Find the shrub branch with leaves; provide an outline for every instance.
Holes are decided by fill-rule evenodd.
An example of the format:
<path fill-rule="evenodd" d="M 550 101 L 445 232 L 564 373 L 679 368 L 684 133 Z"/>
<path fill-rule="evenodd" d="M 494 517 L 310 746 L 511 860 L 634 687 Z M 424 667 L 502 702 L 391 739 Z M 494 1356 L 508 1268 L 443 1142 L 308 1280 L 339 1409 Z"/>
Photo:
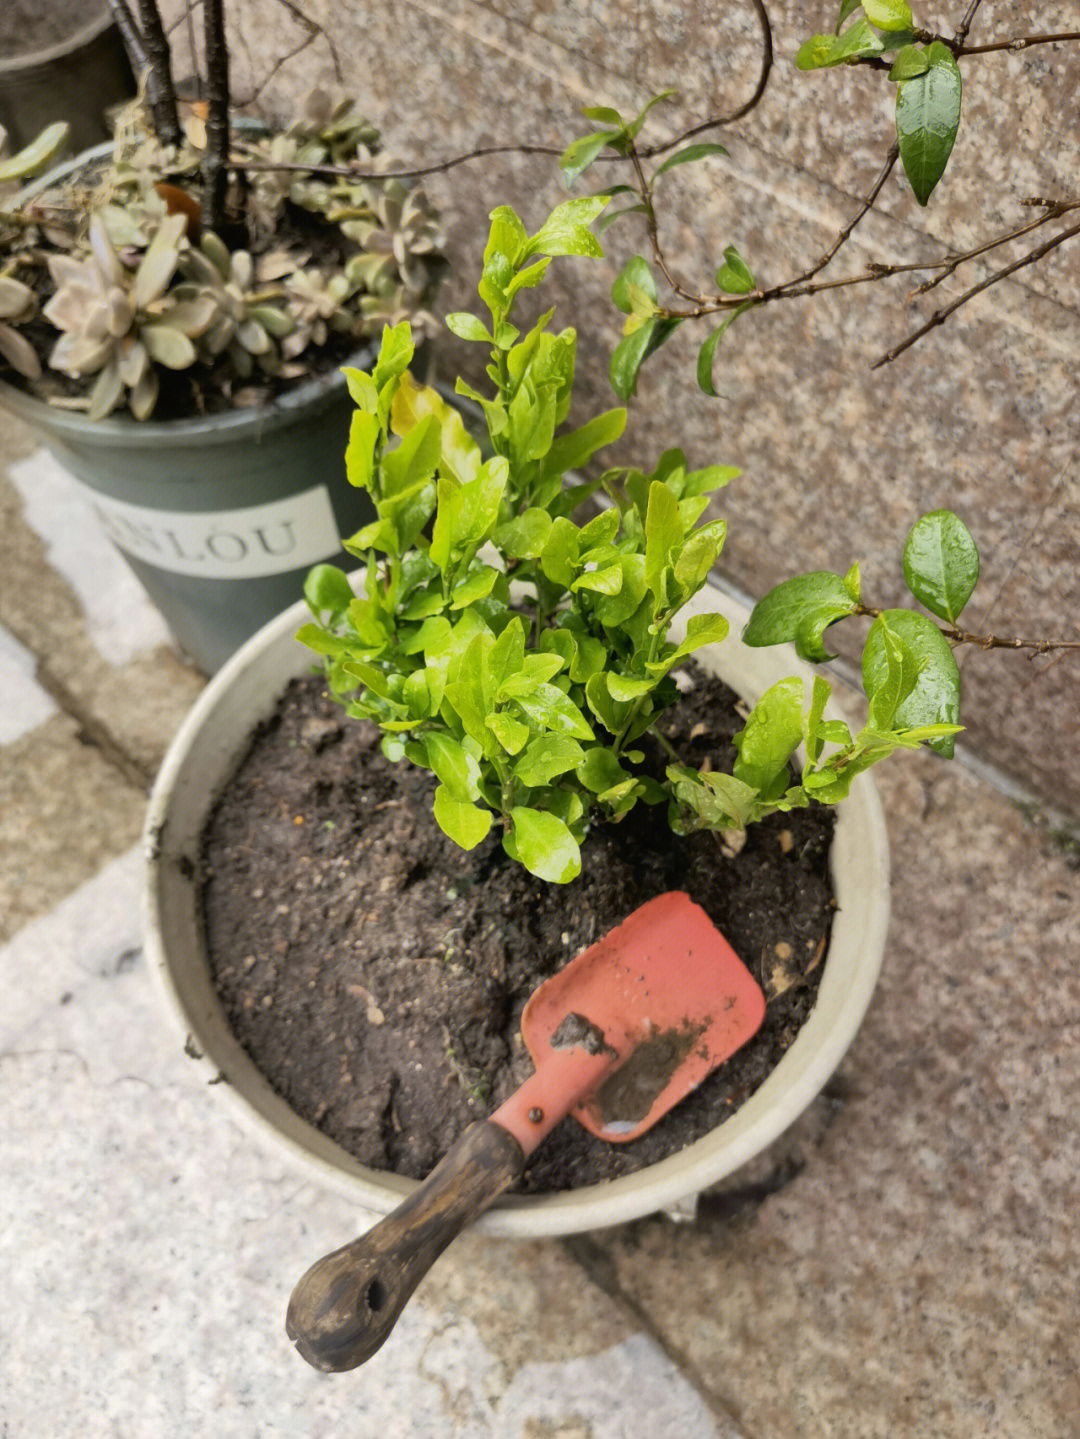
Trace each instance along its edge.
<path fill-rule="evenodd" d="M 325 658 L 330 688 L 352 715 L 377 722 L 388 758 L 409 760 L 437 776 L 433 813 L 443 830 L 466 850 L 482 842 L 497 820 L 506 852 L 544 880 L 566 883 L 580 872 L 580 846 L 592 821 L 620 821 L 636 804 L 665 805 L 674 831 L 738 829 L 772 812 L 844 798 L 854 776 L 894 751 L 928 745 L 948 754 L 958 728 L 959 681 L 949 645 L 936 624 L 914 611 L 890 611 L 875 618 L 863 662 L 869 723 L 853 737 L 845 723 L 823 717 L 831 686 L 823 679 L 786 678 L 760 698 L 735 742 L 739 754 L 731 774 L 696 772 L 668 753 L 662 781 L 650 772 L 642 745 L 648 735 L 667 750 L 655 722 L 679 694 L 671 672 L 699 648 L 723 640 L 729 627 L 721 614 L 693 614 L 680 644 L 668 638 L 672 621 L 707 580 L 726 538 L 724 520 L 702 520 L 711 493 L 739 474 L 729 466 L 689 469 L 682 451 L 668 450 L 650 473 L 634 468 L 607 470 L 598 480 L 565 485 L 565 477 L 624 432 L 625 410 L 612 409 L 565 433 L 575 362 L 575 332 L 551 330 L 549 310 L 523 335 L 511 318 L 520 294 L 539 285 L 553 257 L 602 253 L 590 226 L 608 202 L 604 197 L 567 201 L 532 236 L 507 206 L 494 210 L 479 289 L 490 318 L 456 312 L 446 322 L 459 337 L 490 347 L 490 394 L 458 381 L 457 390 L 480 406 L 487 427 L 487 458 L 457 412 L 434 389 L 417 387 L 407 369 L 413 352 L 408 324 L 386 328 L 373 372 L 345 371 L 356 406 L 346 460 L 349 480 L 372 494 L 377 518 L 345 544 L 363 562 L 358 595 L 344 572 L 323 564 L 310 574 L 305 595 L 315 617 L 298 636 Z M 807 575 L 773 591 L 758 605 L 743 638 L 752 645 L 794 640 L 805 658 L 821 660 L 825 627 L 862 608 L 857 568 L 845 576 Z M 952 620 L 958 616 L 971 567 L 964 526 L 938 515 L 921 521 L 907 547 L 915 594 Z M 573 515 L 602 486 L 611 504 L 581 524 Z M 935 536 L 949 559 L 940 573 L 929 558 Z M 788 768 L 801 745 L 804 757 L 797 783 Z"/>

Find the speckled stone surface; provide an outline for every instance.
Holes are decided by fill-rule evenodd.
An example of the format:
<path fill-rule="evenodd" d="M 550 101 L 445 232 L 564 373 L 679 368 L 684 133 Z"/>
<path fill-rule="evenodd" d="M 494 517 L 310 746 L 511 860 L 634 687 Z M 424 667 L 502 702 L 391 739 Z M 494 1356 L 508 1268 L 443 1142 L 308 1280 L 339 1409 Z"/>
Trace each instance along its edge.
<path fill-rule="evenodd" d="M 703 331 L 686 327 L 644 371 L 628 435 L 611 457 L 650 466 L 663 447 L 680 443 L 699 464 L 720 458 L 745 470 L 716 506 L 732 525 L 723 565 L 753 595 L 800 569 L 840 568 L 861 559 L 870 603 L 895 604 L 904 594 L 899 558 L 906 530 L 924 510 L 948 504 L 972 526 L 983 553 L 983 580 L 966 619 L 999 634 L 1076 639 L 1080 598 L 1080 307 L 1080 239 L 980 297 L 890 367 L 871 373 L 868 366 L 941 304 L 990 272 L 982 261 L 929 296 L 911 298 L 911 276 L 787 304 L 742 319 L 719 349 L 716 401 L 699 395 L 692 374 Z M 634 107 L 659 87 L 678 86 L 679 99 L 661 110 L 657 135 L 738 104 L 753 91 L 759 41 L 753 7 L 612 0 L 486 0 L 457 7 L 429 0 L 345 13 L 318 0 L 309 14 L 330 29 L 346 85 L 382 125 L 396 153 L 423 161 L 506 140 L 564 144 L 587 126 L 577 112 L 590 101 Z M 777 62 L 763 103 L 724 137 L 731 156 L 665 176 L 663 238 L 677 272 L 696 287 L 707 286 L 723 247 L 734 242 L 766 284 L 790 277 L 823 252 L 876 175 L 890 138 L 892 90 L 882 75 L 860 69 L 798 74 L 792 61 L 801 40 L 833 23 L 835 4 L 771 4 Z M 845 275 L 874 260 L 911 261 L 977 243 L 1031 216 L 1018 202 L 1029 194 L 1072 194 L 1080 171 L 1080 133 L 1070 121 L 1080 83 L 1080 45 L 1072 43 L 966 60 L 964 118 L 946 178 L 924 210 L 897 173 L 834 269 Z M 1080 660 L 1039 661 L 976 655 L 965 663 L 968 739 L 980 752 L 1073 816 L 1080 813 Z M 491 157 L 428 182 L 444 212 L 458 276 L 443 295 L 446 310 L 471 306 L 487 212 L 510 201 L 532 222 L 565 195 L 550 157 Z M 555 266 L 549 298 L 580 331 L 581 414 L 614 402 L 604 374 L 620 321 L 606 296 L 619 264 L 648 245 L 639 220 L 609 230 L 606 261 Z M 236 85 L 247 94 L 303 29 L 279 8 L 242 0 L 231 10 L 237 30 Z M 1076 28 L 1076 4 L 1058 0 L 1033 11 L 1018 0 L 986 1 L 977 16 L 971 42 Z M 318 37 L 265 88 L 259 105 L 284 113 L 312 83 L 335 84 L 331 49 Z M 447 339 L 440 368 L 482 379 L 476 348 Z M 921 23 L 949 31 L 960 5 L 916 6 Z M 858 638 L 841 635 L 841 652 L 857 657 Z"/>
<path fill-rule="evenodd" d="M 865 1024 L 835 1081 L 771 1169 L 703 1204 L 697 1226 L 677 1227 L 652 1219 L 596 1240 L 624 1285 L 750 1434 L 779 1439 L 880 1439 L 899 1434 L 967 1439 L 1070 1439 L 1080 1431 L 1080 1355 L 1076 1279 L 1080 1263 L 1080 1145 L 1075 1110 L 1080 1088 L 1080 871 L 999 798 L 958 770 L 928 761 L 879 771 L 894 863 L 893 920 L 883 977 Z"/>
<path fill-rule="evenodd" d="M 680 1369 L 628 1309 L 591 1283 L 559 1243 L 483 1243 L 466 1237 L 424 1283 L 385 1346 L 359 1375 L 322 1376 L 303 1364 L 284 1335 L 287 1294 L 308 1264 L 370 1223 L 342 1199 L 319 1192 L 252 1143 L 194 1076 L 174 1029 L 166 1028 L 138 942 L 139 855 L 134 850 L 0 951 L 0 982 L 15 998 L 0 1020 L 0 1115 L 4 1136 L 0 1184 L 4 1375 L 0 1421 L 6 1439 L 78 1433 L 90 1439 L 157 1439 L 182 1432 L 222 1439 L 336 1439 L 349 1433 L 401 1439 L 699 1439 L 745 1439 L 740 1430 Z"/>

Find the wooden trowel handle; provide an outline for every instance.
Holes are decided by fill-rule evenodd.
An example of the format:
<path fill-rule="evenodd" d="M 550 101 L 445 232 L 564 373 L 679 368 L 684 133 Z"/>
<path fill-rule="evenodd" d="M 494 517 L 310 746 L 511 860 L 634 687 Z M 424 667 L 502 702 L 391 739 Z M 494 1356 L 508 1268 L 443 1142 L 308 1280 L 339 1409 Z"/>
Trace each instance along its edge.
<path fill-rule="evenodd" d="M 485 1121 L 470 1126 L 411 1197 L 366 1234 L 316 1262 L 296 1285 L 288 1307 L 285 1329 L 302 1357 L 317 1369 L 330 1372 L 348 1371 L 367 1361 L 385 1341 L 417 1285 L 450 1242 L 521 1175 L 526 1158 L 518 1141 L 501 1126 Z"/>

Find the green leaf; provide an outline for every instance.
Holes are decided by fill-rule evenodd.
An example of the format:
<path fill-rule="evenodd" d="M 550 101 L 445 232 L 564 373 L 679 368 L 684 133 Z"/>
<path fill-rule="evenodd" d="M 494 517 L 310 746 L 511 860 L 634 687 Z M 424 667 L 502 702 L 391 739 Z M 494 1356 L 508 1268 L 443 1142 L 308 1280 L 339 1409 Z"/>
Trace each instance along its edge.
<path fill-rule="evenodd" d="M 796 57 L 796 65 L 800 70 L 809 71 L 857 60 L 863 56 L 880 54 L 884 48 L 883 42 L 875 33 L 866 19 L 859 19 L 840 35 L 815 35 L 801 46 Z"/>
<path fill-rule="evenodd" d="M 640 131 L 648 114 L 655 105 L 665 102 L 675 96 L 677 92 L 675 89 L 665 89 L 650 98 L 646 104 L 637 115 L 634 120 L 625 126 L 626 132 L 631 138 L 636 138 Z"/>
<path fill-rule="evenodd" d="M 333 615 L 341 615 L 348 609 L 354 598 L 354 594 L 347 576 L 338 568 L 329 564 L 317 564 L 307 575 L 304 585 L 304 598 L 316 616 L 326 611 Z"/>
<path fill-rule="evenodd" d="M 513 755 L 518 754 L 528 741 L 531 733 L 527 725 L 504 711 L 487 715 L 485 722 L 495 735 L 499 742 L 507 752 Z"/>
<path fill-rule="evenodd" d="M 716 271 L 715 281 L 718 288 L 725 293 L 738 294 L 745 294 L 754 290 L 756 281 L 735 246 L 729 246 L 724 249 L 725 264 Z"/>
<path fill-rule="evenodd" d="M 541 683 L 529 694 L 516 697 L 515 702 L 531 721 L 544 729 L 582 739 L 594 739 L 594 733 L 576 704 L 560 689 L 549 683 Z"/>
<path fill-rule="evenodd" d="M 664 343 L 681 323 L 680 319 L 654 316 L 638 329 L 624 338 L 613 353 L 609 371 L 610 384 L 622 400 L 627 400 L 635 393 L 638 374 L 644 361 Z"/>
<path fill-rule="evenodd" d="M 487 328 L 478 317 L 468 312 L 452 312 L 446 316 L 445 321 L 448 329 L 457 336 L 465 340 L 483 342 L 489 344 L 493 344 L 493 337 Z"/>
<path fill-rule="evenodd" d="M 346 476 L 349 483 L 355 487 L 371 490 L 374 471 L 374 455 L 375 447 L 382 432 L 376 414 L 359 409 L 353 413 L 350 423 L 350 433 L 345 455 Z"/>
<path fill-rule="evenodd" d="M 673 652 L 661 660 L 647 663 L 645 668 L 654 673 L 665 673 L 688 656 L 706 645 L 720 642 L 727 636 L 730 627 L 725 617 L 719 614 L 693 615 L 687 623 L 686 637 Z"/>
<path fill-rule="evenodd" d="M 524 753 L 514 766 L 514 774 L 522 783 L 531 787 L 545 786 L 558 776 L 577 767 L 583 759 L 585 753 L 579 741 L 569 736 L 548 734 L 536 737 L 529 744 Z"/>
<path fill-rule="evenodd" d="M 625 314 L 631 314 L 634 308 L 631 296 L 632 288 L 641 291 L 655 303 L 658 293 L 656 282 L 650 267 L 645 259 L 639 255 L 634 255 L 624 266 L 612 287 L 612 299 L 617 308 Z"/>
<path fill-rule="evenodd" d="M 907 45 L 898 52 L 888 76 L 889 81 L 898 82 L 913 79 L 925 74 L 928 70 L 930 63 L 926 52 L 921 46 Z"/>
<path fill-rule="evenodd" d="M 577 777 L 584 787 L 593 794 L 601 794 L 632 777 L 621 765 L 613 752 L 607 748 L 599 746 L 586 750 L 577 768 Z"/>
<path fill-rule="evenodd" d="M 432 478 L 441 457 L 441 435 L 438 417 L 429 413 L 412 427 L 397 446 L 383 455 L 381 466 L 384 494 L 388 496 L 395 496 Z"/>
<path fill-rule="evenodd" d="M 574 140 L 566 149 L 560 158 L 559 163 L 567 188 L 571 188 L 582 173 L 588 169 L 603 149 L 614 137 L 608 132 L 596 132 Z"/>
<path fill-rule="evenodd" d="M 966 525 L 950 510 L 935 510 L 921 517 L 911 529 L 904 548 L 903 563 L 905 579 L 912 594 L 932 613 L 954 624 L 973 592 L 980 573 L 980 559 L 976 544 Z"/>
<path fill-rule="evenodd" d="M 547 510 L 531 506 L 517 517 L 496 529 L 492 537 L 493 543 L 507 558 L 530 559 L 540 556 L 551 530 L 552 520 Z"/>
<path fill-rule="evenodd" d="M 869 695 L 880 687 L 888 670 L 889 658 L 883 633 L 885 628 L 912 653 L 918 672 L 914 687 L 899 704 L 893 717 L 892 726 L 897 731 L 938 724 L 955 725 L 959 722 L 961 690 L 959 673 L 951 648 L 939 629 L 929 618 L 912 610 L 887 610 L 870 628 L 862 658 L 863 686 Z M 930 747 L 946 758 L 952 758 L 955 742 L 950 734 L 942 738 L 930 740 Z"/>
<path fill-rule="evenodd" d="M 479 797 L 480 768 L 476 759 L 464 749 L 460 742 L 441 732 L 434 731 L 423 736 L 429 765 L 451 798 L 463 803 L 471 803 Z"/>
<path fill-rule="evenodd" d="M 179 330 L 165 324 L 146 324 L 141 327 L 140 337 L 152 361 L 172 370 L 185 370 L 195 362 L 196 352 L 192 341 Z"/>
<path fill-rule="evenodd" d="M 595 224 L 596 234 L 603 234 L 619 219 L 632 214 L 648 213 L 649 207 L 643 203 L 636 203 L 608 213 L 601 217 Z"/>
<path fill-rule="evenodd" d="M 341 373 L 345 377 L 350 396 L 355 404 L 362 410 L 374 414 L 378 407 L 378 391 L 370 374 L 353 367 L 342 367 Z"/>
<path fill-rule="evenodd" d="M 888 32 L 911 30 L 914 24 L 911 9 L 905 0 L 862 0 L 862 7 L 869 22 L 879 29 Z"/>
<path fill-rule="evenodd" d="M 602 106 L 583 107 L 582 113 L 585 118 L 597 123 L 622 128 L 625 122 L 620 112 L 610 107 Z"/>
<path fill-rule="evenodd" d="M 585 197 L 564 202 L 553 211 L 539 231 L 528 239 L 522 258 L 538 255 L 558 256 L 569 255 L 592 257 L 602 257 L 603 249 L 588 227 L 600 214 L 609 202 L 606 196 Z"/>
<path fill-rule="evenodd" d="M 502 571 L 485 565 L 473 571 L 455 585 L 452 591 L 450 607 L 451 611 L 463 609 L 488 596 L 502 575 Z"/>
<path fill-rule="evenodd" d="M 663 598 L 663 572 L 668 563 L 671 550 L 683 540 L 683 529 L 677 499 L 663 481 L 654 481 L 649 490 L 648 507 L 645 523 L 645 582 L 659 603 Z"/>
<path fill-rule="evenodd" d="M 609 692 L 614 700 L 621 703 L 630 702 L 649 694 L 657 685 L 657 677 L 642 677 L 623 675 L 609 670 L 606 675 Z"/>
<path fill-rule="evenodd" d="M 743 643 L 754 648 L 793 641 L 801 658 L 819 662 L 828 658 L 822 642 L 824 631 L 830 624 L 855 610 L 856 604 L 840 576 L 828 571 L 816 571 L 783 582 L 767 593 L 756 605 L 742 635 Z"/>
<path fill-rule="evenodd" d="M 841 0 L 837 21 L 835 27 L 835 32 L 838 36 L 842 29 L 844 22 L 853 12 L 859 8 L 861 0 Z"/>
<path fill-rule="evenodd" d="M 728 329 L 743 312 L 754 307 L 757 301 L 744 301 L 729 312 L 715 331 L 705 340 L 699 351 L 696 374 L 698 386 L 707 396 L 717 396 L 712 376 L 715 353 L 720 340 Z"/>
<path fill-rule="evenodd" d="M 545 472 L 561 474 L 570 469 L 579 469 L 590 459 L 597 450 L 618 440 L 625 430 L 627 411 L 623 408 L 615 408 L 595 416 L 577 429 L 554 439 L 545 461 Z"/>
<path fill-rule="evenodd" d="M 962 81 L 959 67 L 950 49 L 943 42 L 935 41 L 925 51 L 928 67 L 925 73 L 901 82 L 897 92 L 895 116 L 900 155 L 907 175 L 919 204 L 924 206 L 944 172 L 956 138 L 961 115 Z"/>
<path fill-rule="evenodd" d="M 464 850 L 472 850 L 486 837 L 491 827 L 493 816 L 490 810 L 483 809 L 474 804 L 454 799 L 446 787 L 441 784 L 435 791 L 433 810 L 435 818 L 441 829 Z"/>
<path fill-rule="evenodd" d="M 409 321 L 403 321 L 394 327 L 384 324 L 379 353 L 372 377 L 380 395 L 388 384 L 402 375 L 413 358 L 414 346 Z"/>
<path fill-rule="evenodd" d="M 654 181 L 660 175 L 680 165 L 695 162 L 714 155 L 725 155 L 729 153 L 724 146 L 713 142 L 704 142 L 690 145 L 670 155 L 654 172 L 652 177 Z"/>
<path fill-rule="evenodd" d="M 573 880 L 580 872 L 581 867 L 579 846 L 565 823 L 553 814 L 526 807 L 514 807 L 510 814 L 516 856 L 530 872 L 547 881 L 561 884 Z"/>
<path fill-rule="evenodd" d="M 759 792 L 763 801 L 775 800 L 783 794 L 788 782 L 787 762 L 803 739 L 803 681 L 792 676 L 772 686 L 755 705 L 744 728 L 733 737 L 738 756 L 732 771 L 735 777 Z"/>
<path fill-rule="evenodd" d="M 908 645 L 892 632 L 885 620 L 879 618 L 877 625 L 882 663 L 864 669 L 865 687 L 869 703 L 868 712 L 868 727 L 883 734 L 888 733 L 894 726 L 894 718 L 899 707 L 914 689 L 919 673 L 918 661 Z"/>
<path fill-rule="evenodd" d="M 490 213 L 491 224 L 483 258 L 485 262 L 497 254 L 502 255 L 512 269 L 517 267 L 525 255 L 528 238 L 523 224 L 512 208 L 508 206 L 499 206 Z"/>
<path fill-rule="evenodd" d="M 841 63 L 858 59 L 863 56 L 879 54 L 884 48 L 884 44 L 874 32 L 866 19 L 859 19 L 835 38 L 832 63 Z"/>
<path fill-rule="evenodd" d="M 64 149 L 70 135 L 70 126 L 65 122 L 59 121 L 46 126 L 33 140 L 14 155 L 0 160 L 0 184 L 28 179 L 48 167 Z"/>
<path fill-rule="evenodd" d="M 623 582 L 623 571 L 620 565 L 616 564 L 605 567 L 584 571 L 571 585 L 571 591 L 575 593 L 584 590 L 607 596 L 617 595 L 621 590 Z"/>

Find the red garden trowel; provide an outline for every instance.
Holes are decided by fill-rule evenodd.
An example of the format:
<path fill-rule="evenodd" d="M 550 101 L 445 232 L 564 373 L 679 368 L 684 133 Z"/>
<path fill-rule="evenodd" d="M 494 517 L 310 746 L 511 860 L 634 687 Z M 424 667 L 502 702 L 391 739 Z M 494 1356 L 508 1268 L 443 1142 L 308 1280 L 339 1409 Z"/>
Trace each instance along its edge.
<path fill-rule="evenodd" d="M 536 990 L 524 1008 L 521 1030 L 537 1071 L 488 1120 L 471 1125 L 416 1191 L 368 1233 L 316 1262 L 301 1279 L 290 1299 L 285 1328 L 304 1359 L 322 1371 L 342 1371 L 358 1367 L 380 1348 L 419 1281 L 450 1242 L 519 1178 L 531 1153 L 568 1112 L 596 1136 L 623 1143 L 643 1134 L 756 1032 L 765 1014 L 765 998 L 757 983 L 704 912 L 683 893 L 671 891 L 648 902 Z"/>

